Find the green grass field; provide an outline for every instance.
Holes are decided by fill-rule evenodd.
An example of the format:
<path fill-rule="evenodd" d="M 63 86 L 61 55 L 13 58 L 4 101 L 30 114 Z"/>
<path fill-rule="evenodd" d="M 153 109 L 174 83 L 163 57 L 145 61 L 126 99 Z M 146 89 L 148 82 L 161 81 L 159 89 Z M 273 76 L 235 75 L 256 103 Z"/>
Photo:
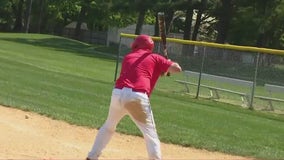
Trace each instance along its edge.
<path fill-rule="evenodd" d="M 111 56 L 99 54 L 95 49 L 101 46 L 93 46 L 68 39 L 48 35 L 28 34 L 14 34 L 0 33 L 0 104 L 38 113 L 56 119 L 66 121 L 73 124 L 95 128 L 100 127 L 104 121 L 107 115 L 109 102 L 112 88 L 115 68 L 115 59 Z M 178 94 L 174 92 L 173 88 L 177 89 L 180 85 L 174 82 L 175 75 L 168 77 L 163 77 L 159 82 L 151 98 L 152 106 L 160 138 L 164 142 L 238 155 L 253 157 L 261 159 L 280 159 L 284 157 L 284 119 L 283 115 L 248 110 L 241 107 L 223 103 L 211 101 L 204 99 L 196 100 L 187 95 Z M 126 116 L 118 126 L 117 131 L 128 134 L 142 136 L 135 125 Z"/>

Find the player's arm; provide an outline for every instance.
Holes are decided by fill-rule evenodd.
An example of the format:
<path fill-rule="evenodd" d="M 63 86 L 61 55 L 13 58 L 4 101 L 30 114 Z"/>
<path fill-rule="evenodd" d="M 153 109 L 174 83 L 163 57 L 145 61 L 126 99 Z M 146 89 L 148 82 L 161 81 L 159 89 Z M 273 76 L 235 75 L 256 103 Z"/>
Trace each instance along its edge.
<path fill-rule="evenodd" d="M 183 71 L 182 70 L 182 69 L 178 63 L 174 62 L 173 62 L 170 67 L 169 67 L 167 72 L 171 73 L 175 73 Z"/>

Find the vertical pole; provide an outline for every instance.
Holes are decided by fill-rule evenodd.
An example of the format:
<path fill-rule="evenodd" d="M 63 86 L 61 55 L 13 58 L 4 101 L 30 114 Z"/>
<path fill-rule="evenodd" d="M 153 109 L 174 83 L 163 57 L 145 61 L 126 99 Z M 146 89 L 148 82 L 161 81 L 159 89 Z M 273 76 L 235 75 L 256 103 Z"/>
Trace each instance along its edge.
<path fill-rule="evenodd" d="M 29 31 L 30 22 L 31 12 L 33 0 L 30 0 L 29 3 L 29 5 L 27 13 L 27 17 L 25 18 L 27 18 L 26 22 L 25 26 L 26 24 L 25 28 L 26 26 L 25 31 L 25 33 L 28 33 Z"/>
<path fill-rule="evenodd" d="M 202 75 L 204 64 L 205 56 L 206 52 L 206 48 L 207 47 L 203 46 L 203 51 L 202 62 L 199 74 L 198 84 L 197 88 L 196 99 L 198 99 L 200 90 L 200 87 Z"/>
<path fill-rule="evenodd" d="M 116 81 L 117 77 L 118 68 L 119 62 L 120 53 L 121 49 L 121 37 L 120 35 L 119 46 L 118 51 L 116 59 L 116 66 L 115 70 L 114 81 Z"/>
<path fill-rule="evenodd" d="M 255 70 L 253 84 L 251 94 L 250 100 L 249 109 L 253 110 L 253 103 L 255 90 L 257 77 L 258 72 L 258 68 L 259 64 L 260 53 L 257 54 L 257 55 L 255 67 Z"/>

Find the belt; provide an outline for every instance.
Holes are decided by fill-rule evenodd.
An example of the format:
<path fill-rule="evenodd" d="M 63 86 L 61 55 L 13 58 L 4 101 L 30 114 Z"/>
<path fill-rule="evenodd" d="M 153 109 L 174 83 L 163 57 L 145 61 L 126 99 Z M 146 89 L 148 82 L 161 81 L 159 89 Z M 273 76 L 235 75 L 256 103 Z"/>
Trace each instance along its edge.
<path fill-rule="evenodd" d="M 116 89 L 120 89 L 127 88 L 132 89 L 133 92 L 138 92 L 147 94 L 147 92 L 143 89 L 138 89 L 126 87 L 115 87 Z"/>

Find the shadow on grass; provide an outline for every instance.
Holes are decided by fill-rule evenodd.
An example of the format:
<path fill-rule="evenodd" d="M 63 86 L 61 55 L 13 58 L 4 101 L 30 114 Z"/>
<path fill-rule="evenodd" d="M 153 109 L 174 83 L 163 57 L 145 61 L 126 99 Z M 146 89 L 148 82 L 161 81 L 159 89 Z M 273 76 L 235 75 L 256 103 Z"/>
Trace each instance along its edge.
<path fill-rule="evenodd" d="M 115 49 L 107 49 L 107 47 L 99 46 L 95 46 L 84 43 L 74 40 L 61 37 L 50 37 L 42 38 L 39 36 L 35 38 L 33 37 L 28 36 L 24 38 L 22 37 L 0 37 L 0 41 L 1 40 L 13 42 L 25 44 L 35 46 L 47 48 L 59 51 L 62 51 L 72 53 L 79 55 L 97 58 L 99 58 L 112 61 L 116 59 L 114 52 Z M 110 52 L 105 54 L 100 54 L 99 52 L 102 51 Z M 101 51 L 96 51 L 96 49 L 100 50 Z"/>

